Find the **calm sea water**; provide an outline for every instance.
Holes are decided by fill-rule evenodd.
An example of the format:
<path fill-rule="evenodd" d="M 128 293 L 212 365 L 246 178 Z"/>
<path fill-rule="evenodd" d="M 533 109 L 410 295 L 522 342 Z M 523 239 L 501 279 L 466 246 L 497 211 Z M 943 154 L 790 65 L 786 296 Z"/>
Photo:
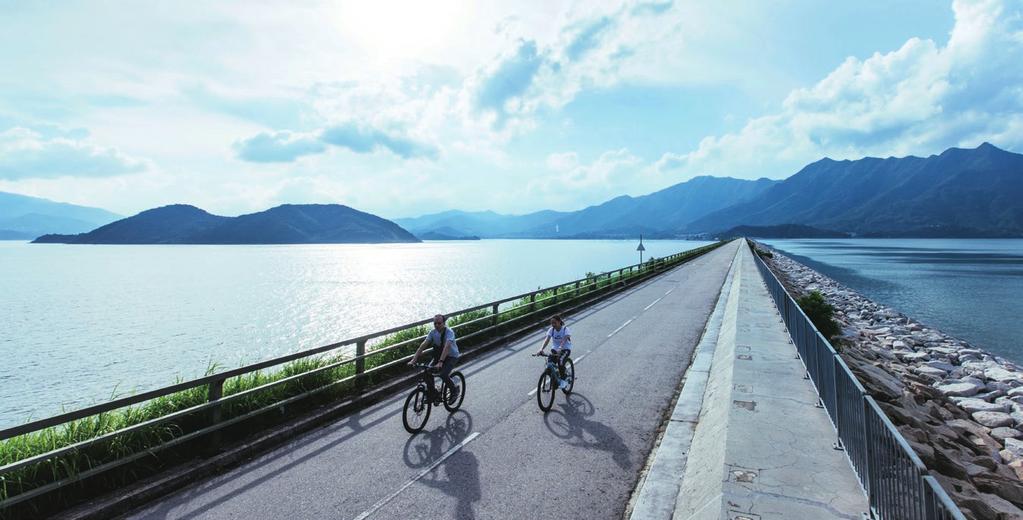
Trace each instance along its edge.
<path fill-rule="evenodd" d="M 768 244 L 789 254 L 794 258 L 843 283 L 875 301 L 888 305 L 924 323 L 1016 362 L 1023 362 L 1023 239 L 818 239 L 814 240 L 762 240 Z"/>
<path fill-rule="evenodd" d="M 131 246 L 35 245 L 22 242 L 0 242 L 0 428 L 119 396 L 202 375 L 211 362 L 229 368 L 325 344 L 536 289 L 638 262 L 635 241 L 484 240 L 478 241 L 383 245 L 193 246 Z M 647 241 L 645 258 L 659 257 L 708 244 L 694 241 Z"/>

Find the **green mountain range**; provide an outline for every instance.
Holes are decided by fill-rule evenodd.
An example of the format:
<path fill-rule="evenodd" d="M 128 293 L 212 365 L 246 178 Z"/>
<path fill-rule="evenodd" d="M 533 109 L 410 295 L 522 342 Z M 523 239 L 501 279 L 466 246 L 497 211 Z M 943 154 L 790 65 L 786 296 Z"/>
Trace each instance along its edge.
<path fill-rule="evenodd" d="M 35 240 L 36 243 L 103 244 L 272 244 L 420 242 L 417 238 L 391 221 L 341 205 L 282 205 L 261 212 L 233 217 L 216 216 L 191 205 L 172 205 L 148 210 L 79 235 L 44 235 Z"/>

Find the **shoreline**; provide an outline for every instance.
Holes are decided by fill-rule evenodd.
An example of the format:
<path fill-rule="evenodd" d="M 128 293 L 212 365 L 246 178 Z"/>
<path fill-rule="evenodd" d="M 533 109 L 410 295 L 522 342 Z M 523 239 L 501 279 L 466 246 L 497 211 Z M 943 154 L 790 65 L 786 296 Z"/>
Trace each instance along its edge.
<path fill-rule="evenodd" d="M 965 341 L 916 321 L 895 309 L 874 301 L 765 244 L 756 243 L 758 249 L 772 252 L 773 258 L 763 258 L 794 297 L 818 290 L 834 309 L 834 318 L 842 327 L 840 354 L 953 499 L 963 510 L 969 509 L 978 518 L 1023 518 L 1023 369 L 1015 363 L 976 347 Z"/>

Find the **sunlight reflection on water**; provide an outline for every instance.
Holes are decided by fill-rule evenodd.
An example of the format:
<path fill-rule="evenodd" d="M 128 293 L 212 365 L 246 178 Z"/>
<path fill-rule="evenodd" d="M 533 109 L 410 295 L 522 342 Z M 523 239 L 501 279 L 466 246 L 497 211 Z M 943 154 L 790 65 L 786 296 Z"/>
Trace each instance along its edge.
<path fill-rule="evenodd" d="M 0 374 L 0 426 L 49 415 L 109 398 L 113 393 L 154 388 L 202 374 L 210 363 L 231 367 L 310 348 L 431 316 L 582 277 L 588 271 L 598 272 L 636 263 L 635 241 L 575 241 L 487 240 L 483 241 L 371 245 L 208 246 L 96 246 L 32 245 L 21 242 L 0 242 L 0 355 L 5 361 Z M 646 258 L 666 255 L 707 244 L 693 241 L 646 241 Z"/>

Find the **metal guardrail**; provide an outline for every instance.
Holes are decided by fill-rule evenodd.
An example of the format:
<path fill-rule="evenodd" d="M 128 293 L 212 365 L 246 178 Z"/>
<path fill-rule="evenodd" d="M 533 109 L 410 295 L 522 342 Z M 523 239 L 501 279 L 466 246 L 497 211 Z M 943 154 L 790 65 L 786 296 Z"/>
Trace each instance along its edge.
<path fill-rule="evenodd" d="M 363 380 L 368 376 L 399 365 L 410 359 L 411 354 L 367 370 L 366 359 L 422 342 L 420 336 L 381 348 L 367 350 L 373 340 L 381 340 L 390 335 L 432 323 L 432 318 L 415 322 L 214 374 L 17 426 L 0 430 L 0 442 L 20 436 L 73 423 L 83 419 L 114 411 L 194 388 L 206 387 L 207 401 L 202 404 L 163 415 L 144 422 L 14 462 L 0 467 L 0 482 L 5 474 L 74 453 L 120 436 L 201 412 L 208 414 L 209 426 L 177 436 L 165 442 L 97 466 L 88 468 L 57 481 L 13 495 L 0 502 L 0 511 L 43 494 L 153 454 L 157 451 L 187 442 L 291 403 L 329 390 L 346 383 Z M 721 242 L 664 257 L 471 307 L 446 314 L 450 318 L 481 311 L 491 311 L 486 315 L 450 326 L 454 330 L 483 326 L 480 330 L 459 337 L 460 342 L 497 332 L 513 323 L 550 313 L 570 304 L 587 304 L 621 288 L 646 279 L 719 247 Z M 220 412 L 226 404 L 260 392 L 350 364 L 356 366 L 353 375 L 234 417 L 222 419 Z M 223 395 L 224 383 L 229 379 L 337 350 L 354 347 L 355 355 L 333 363 L 227 396 Z M 502 323 L 501 314 L 515 314 Z M 519 303 L 502 310 L 501 305 Z"/>
<path fill-rule="evenodd" d="M 806 376 L 814 385 L 820 398 L 819 405 L 825 408 L 837 431 L 836 449 L 844 449 L 868 498 L 871 518 L 882 520 L 967 520 L 963 514 L 926 468 L 916 453 L 854 375 L 829 342 L 816 328 L 756 251 L 754 243 L 749 241 L 759 271 L 787 327 L 798 354 L 806 369 Z"/>

